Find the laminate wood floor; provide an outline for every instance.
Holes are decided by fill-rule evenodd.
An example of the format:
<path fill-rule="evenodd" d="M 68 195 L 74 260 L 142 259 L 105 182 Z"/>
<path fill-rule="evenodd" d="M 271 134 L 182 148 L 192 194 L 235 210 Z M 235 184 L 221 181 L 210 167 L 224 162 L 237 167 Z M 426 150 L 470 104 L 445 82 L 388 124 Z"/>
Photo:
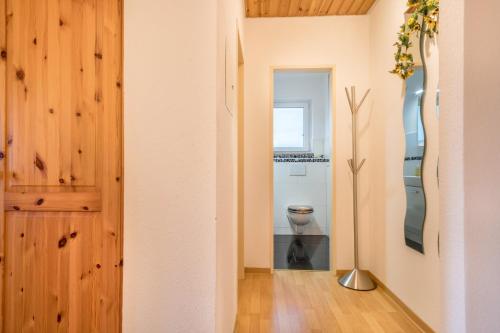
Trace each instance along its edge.
<path fill-rule="evenodd" d="M 256 273 L 246 273 L 245 279 L 240 282 L 238 313 L 236 328 L 237 333 L 260 333 L 265 332 L 298 333 L 312 332 L 316 333 L 335 332 L 422 332 L 394 301 L 380 287 L 373 291 L 365 292 L 353 291 L 340 286 L 334 273 L 330 272 L 306 271 L 284 271 L 276 270 L 274 274 Z"/>

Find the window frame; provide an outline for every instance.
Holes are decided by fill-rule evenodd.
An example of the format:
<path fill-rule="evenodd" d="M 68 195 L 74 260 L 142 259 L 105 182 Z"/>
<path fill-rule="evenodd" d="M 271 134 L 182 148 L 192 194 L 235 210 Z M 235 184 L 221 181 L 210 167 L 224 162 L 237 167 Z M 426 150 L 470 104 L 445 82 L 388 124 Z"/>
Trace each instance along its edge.
<path fill-rule="evenodd" d="M 274 147 L 274 128 L 273 131 L 273 151 L 278 152 L 312 152 L 312 148 L 311 141 L 312 143 L 311 132 L 312 134 L 311 127 L 312 121 L 311 104 L 311 100 L 298 100 L 294 101 L 288 100 L 280 100 L 274 102 L 273 107 L 273 120 L 274 118 L 274 113 L 276 108 L 301 108 L 304 110 L 303 115 L 303 127 L 304 143 L 302 147 Z"/>

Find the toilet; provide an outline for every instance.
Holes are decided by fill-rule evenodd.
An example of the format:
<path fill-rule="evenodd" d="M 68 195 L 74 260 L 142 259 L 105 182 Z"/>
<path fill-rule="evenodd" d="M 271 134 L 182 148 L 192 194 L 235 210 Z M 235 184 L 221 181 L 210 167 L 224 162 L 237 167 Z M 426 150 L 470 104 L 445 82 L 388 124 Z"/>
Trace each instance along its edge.
<path fill-rule="evenodd" d="M 313 214 L 314 210 L 312 206 L 304 205 L 289 205 L 287 211 L 287 217 L 292 226 L 296 226 L 294 227 L 296 234 L 303 234 L 303 227 L 311 222 L 313 218 Z"/>

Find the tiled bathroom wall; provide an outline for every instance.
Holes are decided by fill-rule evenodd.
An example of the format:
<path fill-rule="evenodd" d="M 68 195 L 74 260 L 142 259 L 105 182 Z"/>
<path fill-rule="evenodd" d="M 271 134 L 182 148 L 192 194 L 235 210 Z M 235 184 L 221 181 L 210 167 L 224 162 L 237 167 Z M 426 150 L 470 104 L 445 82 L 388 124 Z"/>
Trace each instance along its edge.
<path fill-rule="evenodd" d="M 297 204 L 304 205 L 310 205 L 314 207 L 314 221 L 304 227 L 304 234 L 309 235 L 329 235 L 330 229 L 331 211 L 328 207 L 331 200 L 331 183 L 329 175 L 331 171 L 329 159 L 323 158 L 319 159 L 314 159 L 314 162 L 300 162 L 300 158 L 294 162 L 280 162 L 280 160 L 275 160 L 274 167 L 274 235 L 288 235 L 295 234 L 286 216 L 288 206 Z M 305 175 L 296 176 L 290 175 L 291 167 L 295 165 L 301 165 L 305 166 Z"/>

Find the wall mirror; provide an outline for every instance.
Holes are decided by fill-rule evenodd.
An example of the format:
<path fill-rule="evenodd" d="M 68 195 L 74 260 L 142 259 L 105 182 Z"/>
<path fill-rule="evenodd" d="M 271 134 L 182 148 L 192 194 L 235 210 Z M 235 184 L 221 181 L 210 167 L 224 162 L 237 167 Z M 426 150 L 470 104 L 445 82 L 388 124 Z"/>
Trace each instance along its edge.
<path fill-rule="evenodd" d="M 425 69 L 423 66 L 415 67 L 415 73 L 406 80 L 406 88 L 403 114 L 406 144 L 404 167 L 404 180 L 406 195 L 407 206 L 404 226 L 405 240 L 406 245 L 422 253 L 423 253 L 423 230 L 426 212 L 426 207 L 425 194 L 422 179 L 422 167 L 425 150 L 426 138 L 422 119 L 423 109 L 423 99 L 425 92 Z"/>

